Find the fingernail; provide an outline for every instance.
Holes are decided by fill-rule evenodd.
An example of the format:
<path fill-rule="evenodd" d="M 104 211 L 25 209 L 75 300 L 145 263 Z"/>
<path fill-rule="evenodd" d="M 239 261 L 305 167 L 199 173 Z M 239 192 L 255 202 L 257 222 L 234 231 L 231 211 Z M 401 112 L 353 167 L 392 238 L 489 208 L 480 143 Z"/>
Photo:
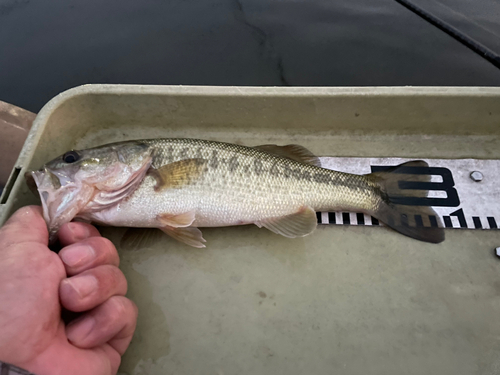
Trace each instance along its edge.
<path fill-rule="evenodd" d="M 96 322 L 94 317 L 91 316 L 87 316 L 76 320 L 70 323 L 67 327 L 67 336 L 70 341 L 75 342 L 79 342 L 86 338 L 94 328 Z"/>
<path fill-rule="evenodd" d="M 63 280 L 63 283 L 65 283 L 75 290 L 81 298 L 84 298 L 91 293 L 96 290 L 98 286 L 98 282 L 96 278 L 92 275 L 85 275 L 81 276 L 76 276 Z"/>
<path fill-rule="evenodd" d="M 63 262 L 70 267 L 74 267 L 88 262 L 94 258 L 95 254 L 94 250 L 91 246 L 87 245 L 78 245 L 78 244 L 69 247 L 62 251 L 60 256 Z"/>
<path fill-rule="evenodd" d="M 79 241 L 83 239 L 88 238 L 90 233 L 89 232 L 88 228 L 83 225 L 79 225 L 78 223 L 69 223 L 68 225 L 68 229 L 71 233 L 75 241 Z"/>

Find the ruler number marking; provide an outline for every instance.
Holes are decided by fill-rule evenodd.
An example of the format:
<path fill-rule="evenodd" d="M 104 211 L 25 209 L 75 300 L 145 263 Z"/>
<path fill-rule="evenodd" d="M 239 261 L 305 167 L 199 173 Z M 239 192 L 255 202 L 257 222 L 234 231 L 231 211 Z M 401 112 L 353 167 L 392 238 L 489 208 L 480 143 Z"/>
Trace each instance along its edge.
<path fill-rule="evenodd" d="M 445 191 L 447 196 L 446 198 L 432 197 L 396 196 L 391 196 L 390 199 L 392 203 L 396 204 L 418 206 L 425 206 L 458 207 L 460 202 L 451 171 L 447 168 L 439 167 L 399 167 L 395 173 L 406 174 L 432 176 L 432 175 L 441 176 L 443 182 L 432 182 L 410 181 L 402 180 L 398 181 L 398 187 L 402 190 Z M 387 170 L 395 166 L 371 166 L 372 173 Z"/>

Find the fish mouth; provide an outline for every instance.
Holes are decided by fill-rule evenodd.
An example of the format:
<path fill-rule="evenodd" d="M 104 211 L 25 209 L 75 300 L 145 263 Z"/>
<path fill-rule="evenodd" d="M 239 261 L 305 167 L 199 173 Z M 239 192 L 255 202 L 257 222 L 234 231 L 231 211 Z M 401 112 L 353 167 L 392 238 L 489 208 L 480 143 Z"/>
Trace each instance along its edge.
<path fill-rule="evenodd" d="M 31 171 L 27 172 L 26 172 L 24 176 L 25 177 L 26 183 L 31 192 L 36 196 L 40 195 L 39 194 L 37 186 L 37 184 L 33 175 L 35 172 Z"/>
<path fill-rule="evenodd" d="M 62 225 L 69 222 L 79 215 L 102 210 L 115 205 L 135 191 L 143 180 L 150 167 L 152 160 L 152 156 L 146 156 L 139 166 L 134 167 L 121 163 L 113 164 L 103 172 L 90 175 L 80 172 L 78 168 L 64 169 L 60 168 L 50 169 L 50 163 L 39 170 L 25 173 L 26 184 L 35 195 L 39 195 L 43 212 L 43 216 L 48 228 L 50 241 L 53 243 L 57 238 L 57 234 Z M 116 182 L 117 178 L 121 183 L 117 186 L 106 186 L 107 181 Z"/>
<path fill-rule="evenodd" d="M 90 199 L 94 189 L 87 185 L 72 183 L 66 183 L 63 187 L 58 176 L 53 173 L 46 167 L 40 170 L 29 172 L 25 174 L 26 182 L 31 191 L 40 197 L 43 212 L 43 216 L 48 228 L 50 241 L 52 244 L 57 237 L 57 233 L 63 224 L 70 221 L 76 216 L 78 212 Z"/>
<path fill-rule="evenodd" d="M 35 195 L 39 195 L 41 200 L 44 218 L 50 228 L 51 219 L 49 209 L 50 199 L 50 193 L 58 189 L 60 186 L 59 179 L 46 168 L 36 171 L 29 172 L 25 174 L 27 184 L 30 189 Z M 53 183 L 57 180 L 58 183 Z"/>

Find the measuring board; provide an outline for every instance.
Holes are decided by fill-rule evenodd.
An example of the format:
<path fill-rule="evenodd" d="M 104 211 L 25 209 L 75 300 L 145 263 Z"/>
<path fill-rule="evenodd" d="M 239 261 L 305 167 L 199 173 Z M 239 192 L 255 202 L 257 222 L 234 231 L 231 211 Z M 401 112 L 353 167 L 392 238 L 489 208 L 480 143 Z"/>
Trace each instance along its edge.
<path fill-rule="evenodd" d="M 421 167 L 408 167 L 415 169 L 410 174 L 417 175 L 431 175 L 430 183 L 422 183 L 429 192 L 428 197 L 407 197 L 413 200 L 412 205 L 430 206 L 435 210 L 441 221 L 432 216 L 424 223 L 422 218 L 417 215 L 414 222 L 419 226 L 436 226 L 448 228 L 475 229 L 498 229 L 500 225 L 500 160 L 452 159 L 421 159 L 429 163 L 429 168 Z M 356 174 L 369 174 L 416 159 L 391 158 L 355 158 L 333 157 L 319 157 L 322 167 L 338 171 Z M 376 219 L 366 214 L 349 212 L 322 212 L 317 214 L 319 224 L 362 225 L 384 225 Z M 402 181 L 407 183 L 412 180 Z"/>

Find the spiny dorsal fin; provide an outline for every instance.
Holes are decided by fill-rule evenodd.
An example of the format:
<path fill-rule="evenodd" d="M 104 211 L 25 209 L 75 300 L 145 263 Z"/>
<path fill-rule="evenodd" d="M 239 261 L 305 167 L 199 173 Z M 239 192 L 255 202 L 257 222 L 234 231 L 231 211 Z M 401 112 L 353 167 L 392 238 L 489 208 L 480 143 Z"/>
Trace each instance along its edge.
<path fill-rule="evenodd" d="M 197 158 L 187 159 L 178 161 L 173 163 L 167 164 L 157 169 L 150 168 L 147 174 L 155 178 L 157 183 L 155 187 L 155 191 L 161 191 L 170 188 L 177 188 L 189 184 L 200 176 L 206 163 L 206 159 Z"/>
<path fill-rule="evenodd" d="M 255 223 L 258 227 L 265 227 L 273 232 L 289 238 L 302 237 L 307 235 L 313 232 L 317 225 L 317 219 L 315 211 L 311 207 L 304 206 L 297 212 L 290 215 L 265 219 Z"/>
<path fill-rule="evenodd" d="M 316 166 L 321 167 L 321 163 L 318 157 L 302 146 L 294 144 L 287 145 L 283 146 L 269 144 L 267 145 L 263 145 L 255 146 L 254 148 L 270 153 L 285 157 L 290 159 L 304 163 L 309 164 Z"/>

